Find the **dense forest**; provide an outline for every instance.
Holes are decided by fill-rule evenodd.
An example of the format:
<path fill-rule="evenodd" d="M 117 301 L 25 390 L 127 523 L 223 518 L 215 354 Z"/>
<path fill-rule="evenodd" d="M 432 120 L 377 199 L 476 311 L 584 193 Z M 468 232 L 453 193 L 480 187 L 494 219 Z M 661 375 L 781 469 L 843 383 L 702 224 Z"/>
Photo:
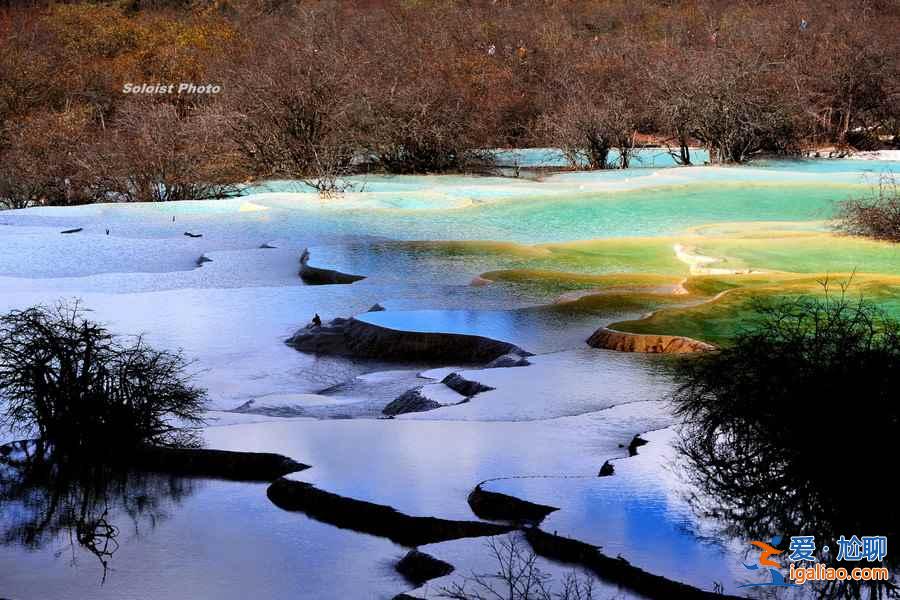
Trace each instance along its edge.
<path fill-rule="evenodd" d="M 492 168 L 487 148 L 549 146 L 561 148 L 574 168 L 626 168 L 632 150 L 643 144 L 667 145 L 681 163 L 690 163 L 690 147 L 705 146 L 715 162 L 743 162 L 758 154 L 800 154 L 822 150 L 872 149 L 898 143 L 900 108 L 897 71 L 900 2 L 892 0 L 849 2 L 834 0 L 611 0 L 594 2 L 565 0 L 384 0 L 364 2 L 293 0 L 125 0 L 116 2 L 0 2 L 0 205 L 70 204 L 109 200 L 157 201 L 228 196 L 246 181 L 275 177 L 308 180 L 325 193 L 342 190 L 346 175 L 363 170 L 397 173 L 474 172 Z"/>

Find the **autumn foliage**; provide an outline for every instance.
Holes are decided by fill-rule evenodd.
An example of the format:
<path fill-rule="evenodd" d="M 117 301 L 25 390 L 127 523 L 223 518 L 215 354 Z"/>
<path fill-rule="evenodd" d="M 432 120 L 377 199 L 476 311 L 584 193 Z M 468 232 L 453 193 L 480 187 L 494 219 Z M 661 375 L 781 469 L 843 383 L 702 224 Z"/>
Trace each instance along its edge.
<path fill-rule="evenodd" d="M 574 168 L 625 167 L 633 147 L 647 141 L 670 147 L 681 163 L 691 162 L 690 146 L 706 146 L 713 161 L 743 162 L 761 153 L 798 154 L 829 146 L 836 152 L 895 143 L 900 112 L 897 65 L 900 6 L 888 0 L 853 3 L 808 0 L 743 2 L 737 0 L 471 1 L 386 0 L 363 2 L 292 0 L 130 0 L 126 2 L 0 3 L 0 203 L 14 207 L 38 203 L 67 204 L 113 199 L 151 201 L 228 196 L 242 182 L 256 178 L 289 177 L 336 189 L 342 176 L 362 170 L 408 173 L 485 170 L 491 167 L 485 148 L 551 146 L 562 148 Z M 219 85 L 218 94 L 125 94 L 124 84 L 184 83 Z"/>

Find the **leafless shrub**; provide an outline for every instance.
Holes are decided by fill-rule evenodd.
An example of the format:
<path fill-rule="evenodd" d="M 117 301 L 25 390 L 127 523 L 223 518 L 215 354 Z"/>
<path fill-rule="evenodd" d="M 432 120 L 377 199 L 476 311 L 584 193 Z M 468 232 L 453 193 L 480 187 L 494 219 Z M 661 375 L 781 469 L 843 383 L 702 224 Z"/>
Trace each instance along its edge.
<path fill-rule="evenodd" d="M 847 200 L 839 204 L 836 225 L 837 230 L 846 234 L 893 242 L 900 242 L 900 188 L 893 173 L 885 173 L 880 176 L 878 183 L 867 196 Z"/>
<path fill-rule="evenodd" d="M 889 536 L 897 529 L 896 498 L 889 494 L 877 500 L 862 500 L 856 490 L 878 476 L 884 463 L 862 461 L 839 444 L 809 444 L 809 431 L 822 440 L 866 438 L 866 449 L 874 456 L 895 456 L 898 442 L 898 410 L 895 398 L 900 376 L 900 325 L 868 301 L 849 299 L 849 282 L 841 284 L 839 295 L 829 291 L 829 281 L 823 281 L 823 296 L 787 298 L 757 302 L 754 308 L 759 317 L 736 338 L 733 345 L 677 364 L 674 399 L 677 415 L 683 419 L 679 449 L 684 463 L 691 505 L 701 515 L 715 519 L 727 535 L 748 539 L 768 539 L 816 531 L 816 536 L 833 540 L 847 530 L 878 530 Z M 844 599 L 895 597 L 897 585 L 893 582 L 846 581 L 813 583 L 816 598 Z M 889 555 L 881 565 L 896 569 Z M 845 408 L 850 398 L 860 410 Z M 827 414 L 831 408 L 840 412 L 839 419 Z"/>
<path fill-rule="evenodd" d="M 181 354 L 155 350 L 139 338 L 129 344 L 117 339 L 103 327 L 85 318 L 82 307 L 77 303 L 62 303 L 52 308 L 41 306 L 12 311 L 0 317 L 0 398 L 4 400 L 0 414 L 0 425 L 12 430 L 38 433 L 41 439 L 67 451 L 98 450 L 146 444 L 181 446 L 197 444 L 193 431 L 183 427 L 200 424 L 206 391 L 191 386 L 186 372 L 188 364 Z"/>

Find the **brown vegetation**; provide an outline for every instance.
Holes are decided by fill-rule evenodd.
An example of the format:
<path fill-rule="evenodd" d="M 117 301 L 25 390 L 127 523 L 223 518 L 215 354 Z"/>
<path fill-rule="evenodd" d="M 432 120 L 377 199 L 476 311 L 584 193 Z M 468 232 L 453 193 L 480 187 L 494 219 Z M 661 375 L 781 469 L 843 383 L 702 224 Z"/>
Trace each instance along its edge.
<path fill-rule="evenodd" d="M 689 145 L 698 143 L 709 149 L 712 161 L 743 162 L 760 153 L 797 153 L 821 145 L 868 148 L 896 139 L 898 127 L 897 38 L 900 10 L 895 2 L 875 0 L 850 5 L 840 2 L 649 1 L 449 2 L 382 0 L 360 3 L 295 0 L 133 0 L 127 3 L 0 3 L 0 203 L 8 207 L 89 202 L 107 199 L 155 201 L 227 196 L 249 179 L 279 177 L 303 180 L 326 195 L 349 189 L 348 174 L 369 170 L 403 173 L 480 171 L 491 167 L 486 147 L 559 146 L 576 168 L 625 167 L 639 139 L 668 143 L 679 162 L 690 163 Z M 219 93 L 124 94 L 126 84 L 217 84 Z"/>
<path fill-rule="evenodd" d="M 868 195 L 850 199 L 841 203 L 835 224 L 837 230 L 847 234 L 896 243 L 900 243 L 900 188 L 893 174 L 884 174 Z"/>

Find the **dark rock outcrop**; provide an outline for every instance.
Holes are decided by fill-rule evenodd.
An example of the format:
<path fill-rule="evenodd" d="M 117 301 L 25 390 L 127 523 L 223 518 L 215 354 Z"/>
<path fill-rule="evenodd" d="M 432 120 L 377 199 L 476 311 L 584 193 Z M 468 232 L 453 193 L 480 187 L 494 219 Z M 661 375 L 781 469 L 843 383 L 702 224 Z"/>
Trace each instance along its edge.
<path fill-rule="evenodd" d="M 267 495 L 274 504 L 282 509 L 299 511 L 316 520 L 339 527 L 386 538 L 398 544 L 411 547 L 463 538 L 500 535 L 511 531 L 514 527 L 475 521 L 457 521 L 428 517 L 417 517 L 404 514 L 391 507 L 345 497 L 318 489 L 311 484 L 282 478 L 277 480 L 268 487 Z"/>
<path fill-rule="evenodd" d="M 287 474 L 303 470 L 310 467 L 278 454 L 270 453 L 236 452 L 220 450 L 202 449 L 185 449 L 145 447 L 134 452 L 129 461 L 131 465 L 142 470 L 190 476 L 206 477 L 245 481 L 272 481 Z"/>
<path fill-rule="evenodd" d="M 388 416 L 394 416 L 400 414 L 416 412 L 423 412 L 446 406 L 423 395 L 424 385 L 406 391 L 383 408 L 382 413 Z M 478 382 L 466 379 L 454 372 L 446 376 L 441 383 L 462 396 L 462 400 L 453 404 L 460 404 L 469 401 L 475 394 L 494 389 Z"/>
<path fill-rule="evenodd" d="M 365 276 L 346 274 L 335 270 L 319 268 L 310 266 L 308 262 L 310 255 L 308 249 L 304 249 L 300 257 L 300 262 L 299 277 L 306 283 L 312 285 L 347 284 L 351 284 L 360 280 L 365 279 Z"/>
<path fill-rule="evenodd" d="M 409 581 L 417 587 L 432 579 L 448 575 L 454 571 L 454 567 L 450 564 L 440 560 L 428 554 L 412 549 L 395 565 L 395 569 Z"/>
<path fill-rule="evenodd" d="M 286 343 L 298 350 L 315 354 L 336 355 L 346 356 L 352 354 L 346 343 L 346 331 L 349 319 L 337 318 L 321 325 L 310 324 L 295 333 Z"/>
<path fill-rule="evenodd" d="M 381 412 L 385 415 L 392 416 L 400 414 L 429 411 L 441 407 L 441 404 L 422 395 L 420 386 L 405 392 L 397 398 L 386 405 Z"/>
<path fill-rule="evenodd" d="M 467 363 L 485 363 L 505 354 L 528 356 L 532 355 L 510 343 L 474 335 L 432 332 L 417 332 L 396 330 L 369 323 L 355 318 L 345 319 L 335 319 L 320 326 L 309 325 L 295 333 L 286 343 L 300 351 L 321 354 L 329 354 L 387 360 L 407 360 Z"/>
<path fill-rule="evenodd" d="M 598 474 L 598 477 L 610 476 L 614 475 L 615 471 L 614 465 L 607 459 L 602 466 Z"/>
<path fill-rule="evenodd" d="M 473 380 L 469 380 L 463 377 L 458 373 L 454 372 L 446 376 L 442 381 L 443 384 L 465 397 L 470 398 L 482 392 L 487 391 L 494 390 L 495 388 L 490 387 Z"/>
<path fill-rule="evenodd" d="M 635 435 L 632 439 L 628 446 L 629 456 L 634 456 L 638 453 L 637 448 L 644 445 L 648 444 L 649 442 L 638 435 Z"/>
<path fill-rule="evenodd" d="M 504 354 L 489 362 L 484 368 L 503 368 L 527 366 L 531 364 L 524 356 L 516 354 Z"/>
<path fill-rule="evenodd" d="M 537 555 L 559 562 L 579 565 L 593 572 L 601 579 L 626 588 L 648 598 L 663 600 L 677 599 L 682 600 L 737 600 L 737 596 L 726 595 L 704 590 L 645 571 L 631 564 L 623 558 L 612 558 L 601 553 L 597 547 L 577 540 L 547 533 L 537 528 L 525 528 L 525 537 Z"/>
<path fill-rule="evenodd" d="M 196 265 L 199 267 L 206 263 L 211 262 L 213 261 L 205 255 L 201 255 L 196 261 Z"/>
<path fill-rule="evenodd" d="M 201 238 L 204 236 L 201 234 L 197 234 L 189 232 L 184 232 L 184 236 L 191 238 Z"/>
<path fill-rule="evenodd" d="M 80 228 L 75 228 L 66 230 L 59 232 L 62 234 L 72 234 L 81 232 L 84 229 L 79 227 Z"/>
<path fill-rule="evenodd" d="M 483 519 L 535 524 L 542 522 L 549 514 L 560 509 L 555 507 L 533 503 L 509 495 L 483 490 L 480 483 L 470 493 L 467 499 L 469 505 L 475 515 Z"/>

